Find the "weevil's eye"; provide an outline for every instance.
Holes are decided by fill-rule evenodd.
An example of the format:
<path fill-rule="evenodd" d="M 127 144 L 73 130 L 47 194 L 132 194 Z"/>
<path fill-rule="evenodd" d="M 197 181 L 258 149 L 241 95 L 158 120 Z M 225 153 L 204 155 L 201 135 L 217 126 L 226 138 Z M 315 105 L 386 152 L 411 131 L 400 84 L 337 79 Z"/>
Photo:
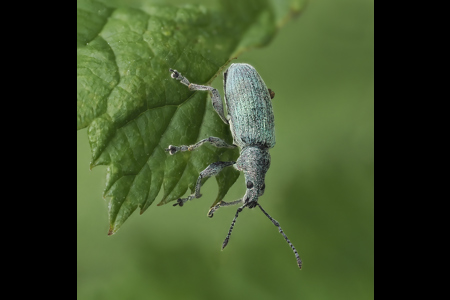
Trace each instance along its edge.
<path fill-rule="evenodd" d="M 247 188 L 249 189 L 253 188 L 254 185 L 253 184 L 251 181 L 248 181 L 247 184 Z"/>
<path fill-rule="evenodd" d="M 265 185 L 264 183 L 261 189 L 264 190 L 265 190 Z"/>

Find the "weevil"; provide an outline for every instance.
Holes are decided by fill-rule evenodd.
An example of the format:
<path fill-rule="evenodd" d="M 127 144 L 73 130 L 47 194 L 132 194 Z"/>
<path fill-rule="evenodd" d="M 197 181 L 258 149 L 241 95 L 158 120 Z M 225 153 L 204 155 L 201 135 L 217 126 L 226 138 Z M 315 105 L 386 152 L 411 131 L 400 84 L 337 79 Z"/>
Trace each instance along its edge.
<path fill-rule="evenodd" d="M 227 116 L 225 116 L 222 100 L 218 91 L 212 87 L 192 83 L 177 70 L 169 69 L 172 78 L 179 81 L 193 91 L 209 91 L 211 95 L 212 106 L 225 124 L 229 125 L 233 139 L 232 145 L 217 137 L 209 137 L 189 146 L 184 145 L 178 146 L 169 145 L 166 150 L 171 155 L 185 151 L 192 151 L 204 144 L 208 143 L 219 148 L 240 148 L 240 155 L 237 161 L 215 162 L 211 164 L 199 174 L 196 184 L 194 193 L 187 197 L 178 199 L 174 206 L 183 206 L 185 202 L 201 197 L 200 190 L 204 178 L 215 176 L 225 168 L 231 166 L 244 173 L 246 188 L 246 192 L 243 198 L 230 202 L 220 201 L 208 210 L 208 216 L 212 217 L 215 211 L 221 207 L 242 204 L 237 210 L 227 235 L 222 245 L 222 251 L 228 243 L 237 218 L 240 212 L 247 207 L 251 209 L 258 206 L 265 215 L 272 221 L 294 252 L 299 267 L 301 270 L 302 262 L 297 251 L 281 228 L 279 223 L 264 210 L 258 202 L 258 198 L 264 194 L 265 188 L 265 175 L 270 166 L 270 159 L 269 149 L 275 147 L 274 116 L 271 101 L 275 94 L 272 90 L 268 89 L 257 71 L 250 64 L 234 63 L 224 73 L 224 92 L 227 111 Z"/>

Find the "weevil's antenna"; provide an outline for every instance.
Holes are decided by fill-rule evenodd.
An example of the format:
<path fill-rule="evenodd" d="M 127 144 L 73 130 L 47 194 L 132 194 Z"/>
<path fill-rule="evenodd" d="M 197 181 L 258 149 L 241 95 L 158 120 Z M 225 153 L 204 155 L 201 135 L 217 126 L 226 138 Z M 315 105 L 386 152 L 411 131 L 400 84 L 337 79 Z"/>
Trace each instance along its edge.
<path fill-rule="evenodd" d="M 228 233 L 227 236 L 224 241 L 222 246 L 222 250 L 227 246 L 230 236 L 239 213 L 249 204 L 247 203 L 240 207 L 239 207 L 232 222 Z"/>
<path fill-rule="evenodd" d="M 297 251 L 293 245 L 283 231 L 280 226 L 278 222 L 274 219 L 261 207 L 259 203 L 256 202 L 256 203 L 265 215 L 271 220 L 274 225 L 278 227 L 279 231 L 284 237 L 287 242 L 292 249 L 296 257 L 297 261 L 297 263 L 300 269 L 302 268 L 302 262 Z M 231 230 L 230 231 L 231 233 Z"/>

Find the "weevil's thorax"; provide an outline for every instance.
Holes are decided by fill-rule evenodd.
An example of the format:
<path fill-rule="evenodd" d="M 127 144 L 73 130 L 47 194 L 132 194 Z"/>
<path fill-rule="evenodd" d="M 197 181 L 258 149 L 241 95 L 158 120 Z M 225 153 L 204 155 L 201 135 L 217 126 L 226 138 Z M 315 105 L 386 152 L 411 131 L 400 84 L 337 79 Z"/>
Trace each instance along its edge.
<path fill-rule="evenodd" d="M 245 147 L 241 152 L 240 156 L 237 161 L 235 167 L 244 173 L 247 190 L 244 198 L 244 202 L 248 202 L 255 203 L 248 206 L 251 208 L 253 208 L 258 200 L 258 197 L 263 195 L 265 190 L 265 176 L 270 166 L 270 155 L 267 149 L 263 149 L 256 147 Z"/>

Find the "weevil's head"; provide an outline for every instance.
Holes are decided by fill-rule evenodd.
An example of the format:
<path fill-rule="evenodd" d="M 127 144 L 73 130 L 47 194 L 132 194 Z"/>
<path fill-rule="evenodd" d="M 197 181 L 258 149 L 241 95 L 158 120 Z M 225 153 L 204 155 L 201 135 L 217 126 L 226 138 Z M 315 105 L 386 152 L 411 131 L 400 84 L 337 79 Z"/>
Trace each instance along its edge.
<path fill-rule="evenodd" d="M 265 190 L 265 177 L 266 173 L 270 166 L 270 155 L 267 149 L 261 149 L 257 147 L 249 147 L 243 150 L 241 154 L 236 163 L 236 168 L 244 173 L 247 190 L 244 199 L 244 203 L 249 203 L 248 207 L 251 208 L 255 207 L 258 200 L 258 197 L 263 195 Z"/>

